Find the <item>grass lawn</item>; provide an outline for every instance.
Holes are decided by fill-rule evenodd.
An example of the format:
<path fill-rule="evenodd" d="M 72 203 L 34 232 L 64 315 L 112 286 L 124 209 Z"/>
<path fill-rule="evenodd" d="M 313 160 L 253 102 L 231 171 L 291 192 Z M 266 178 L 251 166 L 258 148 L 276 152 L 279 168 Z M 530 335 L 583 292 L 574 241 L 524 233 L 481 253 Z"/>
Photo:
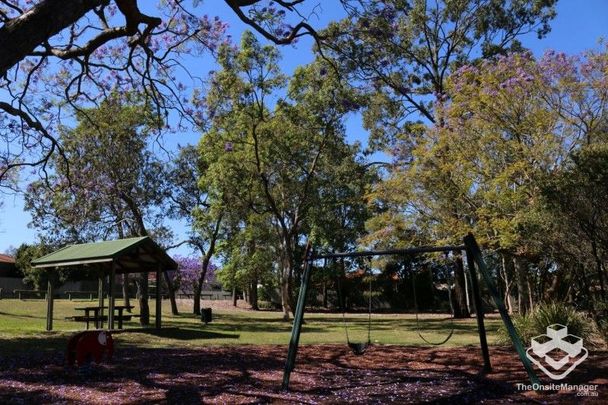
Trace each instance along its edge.
<path fill-rule="evenodd" d="M 280 312 L 242 310 L 229 308 L 214 308 L 212 323 L 205 325 L 200 322 L 199 318 L 191 314 L 191 302 L 185 300 L 180 302 L 180 316 L 171 315 L 168 301 L 163 301 L 163 330 L 159 331 L 153 329 L 141 330 L 138 318 L 125 323 L 125 332 L 115 335 L 116 343 L 123 346 L 152 347 L 196 347 L 204 345 L 246 345 L 251 344 L 288 345 L 292 323 L 282 321 Z M 76 307 L 95 305 L 96 301 L 80 300 L 56 300 L 54 314 L 54 332 L 45 332 L 46 301 L 40 300 L 1 299 L 0 304 L 0 355 L 17 354 L 31 350 L 49 350 L 64 349 L 68 336 L 84 328 L 84 324 L 65 320 L 66 316 L 77 315 Z M 411 314 L 372 314 L 372 341 L 382 344 L 413 345 L 426 345 L 417 334 L 415 317 Z M 341 314 L 306 313 L 300 344 L 345 343 L 344 325 Z M 424 337 L 431 341 L 441 341 L 448 334 L 452 326 L 446 316 L 420 314 Z M 474 317 L 466 320 L 454 321 L 455 332 L 446 346 L 479 345 L 476 322 Z M 367 337 L 367 314 L 348 314 L 346 318 L 351 341 L 365 341 Z M 501 320 L 492 316 L 485 321 L 490 344 L 496 341 L 495 333 Z M 154 313 L 154 302 L 150 301 L 151 312 Z M 133 312 L 137 314 L 139 310 L 135 308 Z M 151 324 L 155 323 L 152 315 Z"/>

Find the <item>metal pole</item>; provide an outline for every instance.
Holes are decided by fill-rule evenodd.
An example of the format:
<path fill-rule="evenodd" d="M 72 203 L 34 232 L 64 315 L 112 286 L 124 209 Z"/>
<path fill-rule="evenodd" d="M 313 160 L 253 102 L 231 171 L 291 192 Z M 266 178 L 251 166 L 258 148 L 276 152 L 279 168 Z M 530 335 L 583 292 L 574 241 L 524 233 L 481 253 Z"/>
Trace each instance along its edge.
<path fill-rule="evenodd" d="M 374 251 L 364 251 L 344 252 L 336 253 L 318 254 L 311 257 L 311 260 L 326 259 L 345 257 L 364 257 L 390 255 L 410 255 L 423 253 L 442 252 L 455 252 L 464 250 L 466 246 L 423 246 L 404 249 L 394 249 Z"/>
<path fill-rule="evenodd" d="M 485 326 L 484 321 L 484 315 L 478 281 L 474 266 L 474 262 L 472 253 L 469 249 L 465 249 L 466 257 L 470 275 L 474 303 L 478 329 L 480 343 L 484 364 L 483 372 L 488 373 L 492 371 L 490 359 Z"/>
<path fill-rule="evenodd" d="M 475 262 L 484 281 L 490 293 L 506 327 L 512 342 L 519 356 L 522 363 L 528 374 L 530 381 L 533 385 L 541 383 L 535 372 L 529 359 L 527 358 L 523 344 L 517 333 L 512 321 L 496 288 L 489 275 L 479 247 L 473 235 L 469 233 L 464 239 L 465 246 Z"/>
<path fill-rule="evenodd" d="M 294 369 L 303 319 L 307 290 L 312 268 L 312 261 L 310 258 L 312 251 L 311 244 L 309 243 L 306 248 L 305 265 L 295 313 L 294 318 L 291 337 L 284 373 L 282 387 L 283 391 L 289 389 L 290 372 Z"/>

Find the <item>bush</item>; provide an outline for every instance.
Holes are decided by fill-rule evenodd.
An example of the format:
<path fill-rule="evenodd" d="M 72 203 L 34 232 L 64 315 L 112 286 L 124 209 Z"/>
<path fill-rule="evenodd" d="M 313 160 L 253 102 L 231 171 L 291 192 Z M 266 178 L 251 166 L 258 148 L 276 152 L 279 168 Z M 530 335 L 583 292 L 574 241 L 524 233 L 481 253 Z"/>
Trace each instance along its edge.
<path fill-rule="evenodd" d="M 258 300 L 258 308 L 261 310 L 276 310 L 281 308 L 280 304 L 277 304 L 269 301 Z"/>
<path fill-rule="evenodd" d="M 525 315 L 516 315 L 512 317 L 513 323 L 518 334 L 525 345 L 529 345 L 531 338 L 546 333 L 547 326 L 554 324 L 561 324 L 567 326 L 569 333 L 580 337 L 587 341 L 591 340 L 595 332 L 593 325 L 593 321 L 585 314 L 577 311 L 572 307 L 564 303 L 552 302 L 538 305 L 533 311 Z M 503 323 L 498 332 L 499 342 L 504 343 L 510 342 L 510 337 Z"/>
<path fill-rule="evenodd" d="M 608 343 L 608 320 L 600 320 L 598 323 L 598 327 L 599 333 L 604 342 L 604 343 Z"/>

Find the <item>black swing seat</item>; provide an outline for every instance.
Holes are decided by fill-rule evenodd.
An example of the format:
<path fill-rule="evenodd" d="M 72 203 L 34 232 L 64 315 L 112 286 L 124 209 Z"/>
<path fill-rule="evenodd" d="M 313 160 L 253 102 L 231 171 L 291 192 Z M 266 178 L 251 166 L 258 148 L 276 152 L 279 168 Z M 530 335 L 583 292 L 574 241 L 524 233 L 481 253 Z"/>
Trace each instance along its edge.
<path fill-rule="evenodd" d="M 352 352 L 356 355 L 363 355 L 366 351 L 370 345 L 370 343 L 369 342 L 365 343 L 350 343 L 349 341 L 348 345 Z"/>

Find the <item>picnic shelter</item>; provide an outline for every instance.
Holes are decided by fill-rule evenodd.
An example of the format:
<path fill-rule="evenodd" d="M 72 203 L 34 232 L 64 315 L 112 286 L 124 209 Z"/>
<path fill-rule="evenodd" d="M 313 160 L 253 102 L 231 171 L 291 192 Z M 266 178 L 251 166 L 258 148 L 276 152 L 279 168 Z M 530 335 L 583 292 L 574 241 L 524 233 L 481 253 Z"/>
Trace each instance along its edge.
<path fill-rule="evenodd" d="M 98 242 L 70 245 L 32 261 L 32 267 L 56 271 L 60 269 L 67 269 L 71 272 L 80 272 L 84 274 L 85 269 L 96 270 L 99 275 L 99 306 L 103 309 L 103 279 L 109 276 L 108 295 L 108 328 L 114 330 L 115 287 L 115 279 L 117 274 L 151 272 L 155 272 L 157 283 L 155 298 L 155 327 L 160 330 L 162 306 L 160 282 L 162 272 L 177 269 L 178 265 L 166 252 L 148 236 Z M 53 285 L 49 280 L 47 288 L 47 315 L 46 330 L 51 331 L 53 327 Z M 74 274 L 73 278 L 77 279 L 79 274 Z"/>

